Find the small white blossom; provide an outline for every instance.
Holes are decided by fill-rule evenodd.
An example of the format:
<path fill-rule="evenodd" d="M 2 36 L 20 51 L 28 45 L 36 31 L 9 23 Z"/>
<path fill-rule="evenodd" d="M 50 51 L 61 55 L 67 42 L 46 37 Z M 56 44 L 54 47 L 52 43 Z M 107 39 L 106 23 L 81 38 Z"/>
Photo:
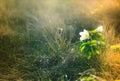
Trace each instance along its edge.
<path fill-rule="evenodd" d="M 82 36 L 80 38 L 81 42 L 83 40 L 89 39 L 89 32 L 88 31 L 84 29 L 83 32 L 78 33 Z"/>
<path fill-rule="evenodd" d="M 103 30 L 103 26 L 99 26 L 96 30 L 100 32 L 104 31 Z"/>

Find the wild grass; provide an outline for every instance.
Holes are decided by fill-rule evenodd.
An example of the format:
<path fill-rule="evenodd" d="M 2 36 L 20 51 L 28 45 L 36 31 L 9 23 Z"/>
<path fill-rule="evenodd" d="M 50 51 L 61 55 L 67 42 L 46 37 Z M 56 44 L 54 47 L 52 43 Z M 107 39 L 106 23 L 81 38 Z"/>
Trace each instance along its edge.
<path fill-rule="evenodd" d="M 85 1 L 80 1 L 82 2 L 77 3 L 72 0 L 70 1 L 65 0 L 67 1 L 52 0 L 51 2 L 46 0 L 46 2 L 38 0 L 32 1 L 27 1 L 21 0 L 21 2 L 13 0 L 1 0 L 0 3 L 0 59 L 0 80 L 5 81 L 61 81 L 66 81 L 71 80 L 69 81 L 74 81 L 80 77 L 82 75 L 78 75 L 85 72 L 96 75 L 97 76 L 106 79 L 107 81 L 111 81 L 115 80 L 120 79 L 120 62 L 119 58 L 120 59 L 119 55 L 120 53 L 119 49 L 110 49 L 111 45 L 117 44 L 120 42 L 119 35 L 119 31 L 117 31 L 117 27 L 118 25 L 111 24 L 111 22 L 107 16 L 108 19 L 103 19 L 102 23 L 97 18 L 96 14 L 94 15 L 88 12 L 95 8 L 94 5 L 90 8 L 89 9 L 86 5 L 85 7 Z M 98 24 L 102 24 L 103 24 L 104 28 L 104 32 L 103 33 L 105 36 L 107 48 L 106 49 L 103 53 L 98 56 L 94 56 L 89 60 L 83 56 L 80 55 L 79 50 L 79 32 L 84 29 L 91 29 L 89 30 L 96 28 Z M 114 16 L 118 17 L 119 16 L 115 14 L 111 15 Z M 42 4 L 40 6 L 36 5 L 38 4 Z M 77 7 L 80 5 L 81 3 L 81 7 Z M 95 3 L 99 3 L 95 1 Z M 119 12 L 119 8 L 117 8 L 118 10 Z M 90 69 L 94 69 L 94 71 L 92 70 Z M 118 13 L 117 10 L 116 13 Z M 116 20 L 117 21 L 120 19 Z"/>

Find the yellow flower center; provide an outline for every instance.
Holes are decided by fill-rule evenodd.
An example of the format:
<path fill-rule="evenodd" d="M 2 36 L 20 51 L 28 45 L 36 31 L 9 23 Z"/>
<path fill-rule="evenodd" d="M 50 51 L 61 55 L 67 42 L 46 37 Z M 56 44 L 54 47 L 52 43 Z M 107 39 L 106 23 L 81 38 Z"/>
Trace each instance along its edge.
<path fill-rule="evenodd" d="M 89 35 L 88 34 L 84 34 L 83 36 L 84 38 L 88 38 Z"/>

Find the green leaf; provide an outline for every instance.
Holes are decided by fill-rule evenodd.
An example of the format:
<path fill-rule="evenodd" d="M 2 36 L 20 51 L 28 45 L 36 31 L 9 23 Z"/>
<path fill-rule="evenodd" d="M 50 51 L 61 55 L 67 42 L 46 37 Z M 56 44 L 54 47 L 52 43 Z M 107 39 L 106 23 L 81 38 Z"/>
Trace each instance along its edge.
<path fill-rule="evenodd" d="M 87 58 L 90 59 L 92 55 L 92 54 L 89 50 L 87 53 Z"/>
<path fill-rule="evenodd" d="M 100 54 L 99 50 L 94 51 L 97 53 L 95 54 Z"/>
<path fill-rule="evenodd" d="M 87 77 L 86 81 L 92 81 L 92 78 L 91 77 Z"/>
<path fill-rule="evenodd" d="M 79 46 L 81 47 L 87 45 L 86 41 L 84 44 L 84 42 Z"/>
<path fill-rule="evenodd" d="M 105 45 L 105 42 L 101 42 L 102 45 Z"/>
<path fill-rule="evenodd" d="M 102 37 L 103 36 L 102 33 L 99 32 L 98 35 Z"/>
<path fill-rule="evenodd" d="M 53 81 L 50 79 L 49 77 L 49 81 Z"/>
<path fill-rule="evenodd" d="M 80 52 L 83 52 L 85 50 L 85 46 L 83 46 L 80 48 Z"/>
<path fill-rule="evenodd" d="M 95 43 L 94 43 L 89 46 L 95 46 L 96 48 L 97 44 Z"/>
<path fill-rule="evenodd" d="M 96 43 L 97 41 L 96 40 L 92 40 L 91 43 Z"/>

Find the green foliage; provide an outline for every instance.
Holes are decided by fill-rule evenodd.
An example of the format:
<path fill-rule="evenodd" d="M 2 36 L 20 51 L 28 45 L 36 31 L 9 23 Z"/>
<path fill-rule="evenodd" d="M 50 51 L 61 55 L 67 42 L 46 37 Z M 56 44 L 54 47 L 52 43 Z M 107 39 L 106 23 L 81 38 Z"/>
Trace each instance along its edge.
<path fill-rule="evenodd" d="M 5 76 L 7 75 L 9 76 L 8 70 L 4 70 L 10 68 L 15 68 L 16 73 L 14 71 L 10 74 L 14 74 L 14 78 L 10 79 L 11 76 L 7 78 L 3 78 L 6 80 L 16 81 L 19 77 L 20 78 L 24 81 L 65 81 L 69 80 L 71 81 L 75 81 L 76 78 L 78 78 L 78 73 L 90 68 L 89 61 L 85 58 L 81 56 L 78 55 L 78 50 L 79 50 L 76 42 L 78 39 L 78 33 L 81 29 L 85 28 L 92 29 L 97 23 L 97 21 L 93 18 L 95 17 L 90 17 L 85 13 L 81 13 L 76 16 L 75 17 L 74 8 L 73 10 L 72 8 L 73 12 L 71 12 L 71 7 L 68 6 L 64 7 L 64 5 L 69 5 L 62 1 L 63 7 L 59 7 L 59 1 L 55 8 L 55 11 L 49 12 L 49 7 L 52 9 L 50 4 L 48 8 L 45 4 L 48 5 L 49 2 L 47 3 L 41 0 L 37 1 L 25 1 L 24 3 L 24 0 L 20 1 L 21 2 L 14 0 L 8 0 L 9 2 L 13 1 L 13 3 L 12 4 L 5 1 L 6 3 L 5 10 L 6 8 L 7 12 L 4 12 L 2 17 L 1 15 L 0 18 L 0 23 L 5 25 L 3 25 L 3 27 L 7 26 L 7 27 L 13 31 L 14 31 L 14 35 L 13 36 L 9 35 L 1 36 L 0 39 L 0 47 L 1 45 L 0 51 L 1 59 L 0 57 L 1 62 L 0 66 L 2 66 L 0 69 L 1 73 L 0 74 Z M 95 41 L 88 43 L 83 44 L 81 51 L 85 50 L 87 45 L 91 44 L 89 45 L 96 46 Z M 59 32 L 58 27 L 64 28 L 62 29 L 64 30 Z M 86 55 L 91 56 L 91 51 Z M 38 1 L 40 1 L 42 5 L 39 5 Z M 33 3 L 38 3 L 38 5 L 37 5 Z M 3 31 L 1 27 L 0 27 L 2 32 Z M 68 12 L 70 13 L 68 16 Z M 5 68 L 5 66 L 7 67 L 9 68 Z M 6 31 L 3 32 L 6 33 Z"/>
<path fill-rule="evenodd" d="M 100 54 L 100 50 L 102 50 L 102 47 L 105 47 L 105 44 L 104 37 L 101 32 L 100 32 L 96 30 L 91 30 L 93 31 L 89 31 L 89 38 L 85 40 L 80 40 L 80 42 L 79 51 L 84 54 L 86 54 L 87 58 L 90 59 L 93 55 L 98 54 Z"/>
<path fill-rule="evenodd" d="M 97 81 L 91 77 L 82 77 L 84 78 L 79 78 L 79 80 L 77 81 Z"/>

